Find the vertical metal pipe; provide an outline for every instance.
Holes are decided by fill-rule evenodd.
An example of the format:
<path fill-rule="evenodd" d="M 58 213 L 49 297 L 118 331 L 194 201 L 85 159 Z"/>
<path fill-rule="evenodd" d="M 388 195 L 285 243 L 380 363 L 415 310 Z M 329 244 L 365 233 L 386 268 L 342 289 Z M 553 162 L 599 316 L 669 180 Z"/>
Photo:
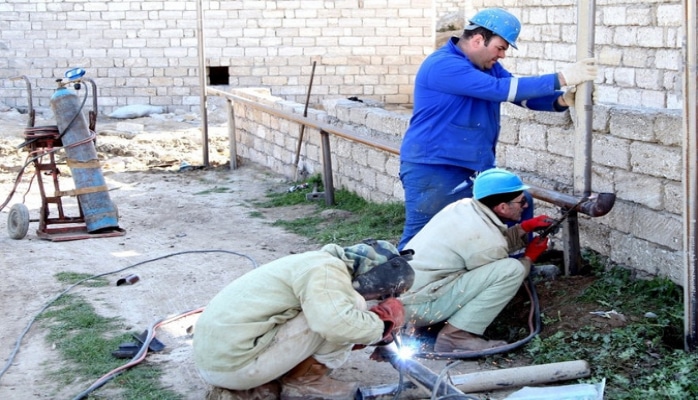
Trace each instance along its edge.
<path fill-rule="evenodd" d="M 197 0 L 197 30 L 198 46 L 199 68 L 200 96 L 202 122 L 203 166 L 208 167 L 209 163 L 208 133 L 207 112 L 207 92 L 206 94 L 207 79 L 205 57 L 205 45 L 203 27 L 204 23 L 203 18 L 203 0 Z"/>
<path fill-rule="evenodd" d="M 696 221 L 698 217 L 698 150 L 697 127 L 698 109 L 697 92 L 698 88 L 697 55 L 697 39 L 695 33 L 698 27 L 696 9 L 696 0 L 683 0 L 684 18 L 685 47 L 684 104 L 683 120 L 684 130 L 683 158 L 684 170 L 683 180 L 684 184 L 684 268 L 685 272 L 684 291 L 684 308 L 685 346 L 687 351 L 695 351 L 698 344 L 698 295 L 697 291 L 698 283 L 698 265 L 696 257 L 697 240 L 696 235 Z"/>
<path fill-rule="evenodd" d="M 574 162 L 574 193 L 586 197 L 591 194 L 592 123 L 593 119 L 593 109 L 592 100 L 593 82 L 587 82 L 577 86 L 574 111 L 576 116 Z M 578 61 L 585 58 L 594 57 L 595 5 L 595 0 L 580 0 L 577 4 L 577 42 L 576 51 Z M 566 275 L 574 275 L 580 272 L 582 262 L 580 250 L 578 220 L 575 213 L 574 218 L 569 218 L 564 222 L 563 237 L 565 248 L 564 264 Z"/>
<path fill-rule="evenodd" d="M 574 191 L 588 197 L 591 193 L 591 161 L 593 109 L 592 100 L 593 82 L 587 82 L 577 86 L 577 91 L 575 101 L 576 122 L 575 137 L 574 180 Z M 578 61 L 585 58 L 594 57 L 595 4 L 595 0 L 579 0 L 578 5 L 577 44 L 576 49 Z"/>
<path fill-rule="evenodd" d="M 564 252 L 563 259 L 566 275 L 578 275 L 582 274 L 581 267 L 583 264 L 581 254 L 581 248 L 579 238 L 579 224 L 578 213 L 575 211 L 571 211 L 563 225 L 563 240 L 565 240 L 564 246 L 566 251 Z"/>
<path fill-rule="evenodd" d="M 235 117 L 233 100 L 229 99 L 226 99 L 227 118 L 228 126 L 229 150 L 230 153 L 229 158 L 230 169 L 233 170 L 237 169 L 237 151 L 235 131 L 236 130 L 235 123 Z"/>
<path fill-rule="evenodd" d="M 323 130 L 320 131 L 321 136 L 321 140 L 323 160 L 323 180 L 325 201 L 326 205 L 330 206 L 335 204 L 334 193 L 333 178 L 332 169 L 331 152 L 329 138 L 329 133 Z"/>

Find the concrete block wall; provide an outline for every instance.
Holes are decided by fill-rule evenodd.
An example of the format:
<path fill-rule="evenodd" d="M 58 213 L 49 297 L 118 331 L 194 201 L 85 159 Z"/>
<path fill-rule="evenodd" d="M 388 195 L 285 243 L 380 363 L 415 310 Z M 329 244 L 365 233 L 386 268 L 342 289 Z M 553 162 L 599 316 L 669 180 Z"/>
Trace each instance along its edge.
<path fill-rule="evenodd" d="M 683 237 L 682 218 L 684 199 L 682 183 L 682 118 L 680 110 L 646 110 L 627 107 L 597 105 L 593 108 L 591 170 L 591 188 L 593 193 L 607 192 L 616 194 L 617 200 L 613 210 L 605 216 L 594 218 L 580 216 L 580 234 L 582 244 L 610 257 L 615 261 L 651 275 L 663 275 L 680 284 L 683 279 Z M 503 107 L 502 133 L 498 147 L 498 165 L 519 171 L 526 180 L 538 186 L 573 195 L 574 167 L 574 119 L 570 112 L 558 113 L 543 113 L 526 110 L 508 104 Z M 550 213 L 557 211 L 548 207 Z"/>
<path fill-rule="evenodd" d="M 222 68 L 228 75 L 228 87 L 269 87 L 274 95 L 303 103 L 310 79 L 313 60 L 317 62 L 311 100 L 314 105 L 329 97 L 360 97 L 393 104 L 411 104 L 413 79 L 421 61 L 434 49 L 436 23 L 445 18 L 467 18 L 483 7 L 505 7 L 521 18 L 523 25 L 518 50 L 512 50 L 503 62 L 512 72 L 524 75 L 554 72 L 576 59 L 576 0 L 545 1 L 535 0 L 474 0 L 463 2 L 448 0 L 345 0 L 339 1 L 261 0 L 203 1 L 204 30 L 207 77 L 211 68 Z M 11 82 L 7 78 L 26 74 L 33 82 L 35 107 L 46 108 L 57 79 L 70 67 L 83 66 L 98 85 L 100 112 L 107 113 L 127 104 L 148 104 L 165 107 L 169 113 L 177 110 L 200 111 L 196 0 L 72 0 L 6 0 L 0 3 L 0 99 L 6 106 L 27 109 L 27 93 L 23 81 Z M 682 9 L 680 0 L 656 0 L 641 2 L 629 0 L 597 0 L 595 50 L 604 71 L 596 82 L 597 102 L 635 107 L 680 109 L 681 105 L 681 71 Z"/>
<path fill-rule="evenodd" d="M 680 109 L 682 105 L 682 68 L 683 12 L 681 1 L 669 0 L 656 0 L 639 2 L 631 0 L 596 0 L 596 7 L 594 41 L 594 54 L 602 67 L 602 75 L 595 81 L 596 102 L 634 107 Z M 497 6 L 505 8 L 517 16 L 522 23 L 522 29 L 518 42 L 519 50 L 510 50 L 507 58 L 501 62 L 510 70 L 522 75 L 531 75 L 555 72 L 577 58 L 577 0 L 546 1 L 528 0 L 472 0 L 465 12 L 467 18 L 481 8 Z"/>
<path fill-rule="evenodd" d="M 317 62 L 312 92 L 314 104 L 326 96 L 371 97 L 390 103 L 411 103 L 413 77 L 420 62 L 432 50 L 434 41 L 434 7 L 430 0 L 344 0 L 340 1 L 260 0 L 212 1 L 202 1 L 207 78 L 212 68 L 222 68 L 222 85 L 233 87 L 269 87 L 275 95 L 294 101 L 304 101 L 309 84 L 313 61 Z M 170 112 L 180 109 L 200 111 L 197 1 L 191 0 L 95 0 L 6 0 L 0 3 L 0 97 L 7 106 L 26 109 L 28 96 L 24 82 L 12 82 L 5 78 L 26 75 L 33 82 L 35 108 L 48 108 L 48 100 L 58 78 L 70 67 L 83 67 L 98 86 L 100 111 L 107 113 L 118 107 L 131 104 L 147 104 L 165 107 Z"/>
<path fill-rule="evenodd" d="M 393 153 L 373 148 L 331 135 L 329 140 L 332 153 L 333 180 L 335 187 L 349 190 L 370 201 L 382 203 L 403 200 L 402 187 L 398 179 L 399 167 L 399 157 Z M 241 102 L 233 102 L 236 130 L 237 155 L 244 162 L 250 162 L 266 166 L 289 179 L 295 179 L 295 162 L 300 132 L 300 125 L 247 106 Z M 323 110 L 308 109 L 308 117 L 337 127 L 349 130 L 355 134 L 390 145 L 398 150 L 401 136 L 409 121 L 409 114 L 387 111 L 378 107 L 344 99 L 323 102 Z M 308 127 L 304 132 L 299 161 L 299 178 L 323 173 L 321 136 L 319 130 Z M 304 105 L 272 96 L 268 90 L 240 89 L 231 92 L 237 95 L 292 114 L 303 114 Z"/>
<path fill-rule="evenodd" d="M 609 256 L 613 260 L 647 274 L 666 276 L 681 284 L 683 277 L 682 244 L 682 211 L 683 205 L 681 151 L 681 115 L 679 111 L 656 110 L 651 112 L 625 107 L 595 106 L 592 139 L 592 192 L 615 193 L 618 201 L 607 216 L 592 218 L 580 214 L 580 244 Z M 503 129 L 498 148 L 498 166 L 518 171 L 529 182 L 537 186 L 572 195 L 574 136 L 574 122 L 568 111 L 561 113 L 534 112 L 511 105 L 504 105 Z M 334 186 L 352 191 L 371 201 L 382 202 L 402 201 L 404 197 L 399 178 L 399 156 L 338 138 L 331 137 Z M 237 102 L 235 108 L 239 157 L 262 164 L 292 179 L 299 126 L 249 109 Z M 366 104 L 343 99 L 324 102 L 322 111 L 311 110 L 310 117 L 399 148 L 402 134 L 409 124 L 409 113 L 386 110 L 374 104 Z M 306 130 L 300 165 L 311 175 L 322 172 L 322 156 L 319 131 Z M 302 112 L 302 105 L 274 98 L 267 93 L 262 101 L 279 109 L 298 114 Z M 556 215 L 560 210 L 545 202 L 536 202 L 540 212 Z M 241 90 L 245 97 L 253 98 L 261 93 Z"/>

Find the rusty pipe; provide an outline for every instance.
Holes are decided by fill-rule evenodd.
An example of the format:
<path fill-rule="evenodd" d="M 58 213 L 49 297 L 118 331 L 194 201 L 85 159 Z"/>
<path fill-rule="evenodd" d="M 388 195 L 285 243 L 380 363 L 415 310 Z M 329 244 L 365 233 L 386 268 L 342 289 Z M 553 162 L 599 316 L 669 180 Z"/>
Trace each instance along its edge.
<path fill-rule="evenodd" d="M 526 366 L 495 370 L 481 371 L 458 375 L 449 376 L 448 380 L 457 390 L 469 393 L 536 385 L 579 379 L 589 377 L 591 373 L 590 364 L 584 360 L 567 361 L 547 364 Z M 365 400 L 382 398 L 388 395 L 394 395 L 400 389 L 399 385 L 393 384 L 359 388 L 359 398 Z M 404 389 L 418 387 L 413 382 L 405 382 L 402 387 Z M 430 374 L 434 373 L 427 369 Z"/>
<path fill-rule="evenodd" d="M 28 128 L 34 127 L 35 121 L 35 111 L 33 108 L 32 90 L 31 83 L 26 75 L 20 75 L 22 76 L 11 77 L 10 80 L 13 81 L 22 79 L 26 82 L 28 94 L 28 114 L 29 118 L 27 126 Z"/>
<path fill-rule="evenodd" d="M 388 345 L 380 347 L 380 355 L 392 365 L 397 370 L 406 376 L 409 380 L 411 384 L 403 385 L 403 388 L 410 387 L 417 387 L 429 393 L 437 393 L 442 396 L 446 396 L 450 398 L 465 398 L 465 393 L 446 380 L 441 377 L 414 359 L 400 357 L 396 342 L 392 342 Z M 369 388 L 360 388 L 358 398 L 364 399 L 375 398 L 392 392 L 394 393 L 402 388 L 398 387 L 393 387 L 382 386 L 382 387 L 373 389 Z"/>
<path fill-rule="evenodd" d="M 577 211 L 592 217 L 598 217 L 606 215 L 613 207 L 615 203 L 616 195 L 612 193 L 602 193 L 594 194 L 585 199 L 530 185 L 528 191 L 534 198 L 548 202 L 557 206 L 569 209 L 573 208 Z"/>

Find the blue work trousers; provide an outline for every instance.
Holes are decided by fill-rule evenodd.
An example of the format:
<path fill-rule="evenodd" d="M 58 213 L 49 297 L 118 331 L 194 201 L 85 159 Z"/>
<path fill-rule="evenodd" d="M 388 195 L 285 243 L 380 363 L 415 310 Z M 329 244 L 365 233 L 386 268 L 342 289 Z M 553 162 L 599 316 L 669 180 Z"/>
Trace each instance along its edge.
<path fill-rule="evenodd" d="M 403 250 L 405 245 L 427 224 L 432 217 L 447 205 L 460 199 L 473 197 L 473 182 L 477 172 L 466 168 L 449 165 L 436 165 L 401 162 L 400 169 L 400 178 L 404 189 L 405 215 L 405 223 L 402 236 L 398 245 L 398 250 Z M 533 215 L 533 199 L 527 191 L 525 194 L 529 204 L 522 216 L 522 220 L 530 219 Z"/>

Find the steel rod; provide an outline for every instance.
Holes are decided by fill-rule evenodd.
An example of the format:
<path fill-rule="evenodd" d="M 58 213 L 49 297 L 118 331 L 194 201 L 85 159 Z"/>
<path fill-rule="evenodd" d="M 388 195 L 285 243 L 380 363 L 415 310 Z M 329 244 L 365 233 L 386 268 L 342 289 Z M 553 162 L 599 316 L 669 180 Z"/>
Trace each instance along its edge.
<path fill-rule="evenodd" d="M 300 159 L 300 153 L 302 146 L 306 124 L 301 124 L 300 132 L 295 156 L 294 165 L 294 181 L 298 181 L 298 166 Z M 309 104 L 311 93 L 314 77 L 316 65 L 316 61 L 313 61 L 309 84 L 304 108 L 303 117 L 307 117 Z"/>
<path fill-rule="evenodd" d="M 233 170 L 237 169 L 237 148 L 235 132 L 236 128 L 235 121 L 234 106 L 233 101 L 229 99 L 225 99 L 226 101 L 226 106 L 228 126 L 229 152 L 229 159 L 230 169 Z"/>
<path fill-rule="evenodd" d="M 592 100 L 593 82 L 587 82 L 577 86 L 574 111 L 576 115 L 575 138 L 574 171 L 574 188 L 576 193 L 580 193 L 584 196 L 589 196 L 591 192 L 591 169 L 592 147 L 592 131 L 593 109 Z M 577 28 L 577 60 L 594 57 L 595 4 L 595 0 L 580 0 L 577 4 L 578 15 Z"/>
<path fill-rule="evenodd" d="M 329 133 L 325 130 L 321 130 L 321 137 L 323 161 L 323 179 L 325 203 L 330 206 L 335 204 L 333 177 L 332 168 L 331 153 L 329 137 Z"/>
<path fill-rule="evenodd" d="M 685 348 L 689 351 L 695 351 L 698 346 L 698 262 L 696 254 L 698 243 L 697 235 L 698 203 L 698 104 L 697 96 L 698 88 L 698 41 L 695 34 L 698 24 L 697 5 L 695 0 L 684 0 L 684 30 L 686 43 L 684 81 L 684 142 L 683 146 L 684 170 L 683 174 L 684 192 L 683 234 L 684 256 L 684 320 Z"/>
<path fill-rule="evenodd" d="M 209 163 L 208 123 L 207 112 L 207 80 L 205 56 L 205 41 L 203 28 L 204 24 L 203 1 L 201 0 L 196 1 L 197 11 L 197 31 L 198 47 L 199 69 L 200 97 L 200 106 L 202 122 L 202 158 L 203 166 L 208 167 Z"/>

